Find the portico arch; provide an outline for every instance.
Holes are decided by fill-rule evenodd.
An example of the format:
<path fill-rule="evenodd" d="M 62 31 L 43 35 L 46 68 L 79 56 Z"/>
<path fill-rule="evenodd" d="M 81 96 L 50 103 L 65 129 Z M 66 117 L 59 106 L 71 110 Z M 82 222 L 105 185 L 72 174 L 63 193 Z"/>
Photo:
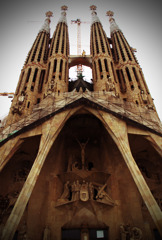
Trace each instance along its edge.
<path fill-rule="evenodd" d="M 75 115 L 76 116 L 79 114 L 89 114 L 89 116 L 95 116 L 94 122 L 91 123 L 96 123 L 101 124 L 101 131 L 103 128 L 103 132 L 105 135 L 105 128 L 108 133 L 106 138 L 110 143 L 110 150 L 112 145 L 117 149 L 118 155 L 117 159 L 114 154 L 114 156 L 118 162 L 113 167 L 117 168 L 117 165 L 120 170 L 121 162 L 126 174 L 120 178 L 124 181 L 127 175 L 128 179 L 125 183 L 126 184 L 129 180 L 129 184 L 134 184 L 134 181 L 158 229 L 161 230 L 161 213 L 159 208 L 146 183 L 131 153 L 128 140 L 127 125 L 124 121 L 117 118 L 111 114 L 108 114 L 100 110 L 93 107 L 87 106 L 82 102 L 79 107 L 75 106 L 74 108 L 69 111 L 68 109 L 64 111 L 59 113 L 49 121 L 42 126 L 42 134 L 41 141 L 39 149 L 38 154 L 30 172 L 21 192 L 16 203 L 12 212 L 8 220 L 3 232 L 3 239 L 12 239 L 13 235 L 16 230 L 32 192 L 37 182 L 39 175 L 41 174 L 43 165 L 47 163 L 46 159 L 49 155 L 51 150 L 55 143 L 55 141 L 70 118 Z M 99 143 L 99 145 L 95 143 L 95 139 L 93 139 L 93 144 L 96 144 L 96 148 L 100 147 L 104 151 L 103 145 L 105 148 L 105 155 L 103 155 L 106 162 L 102 164 L 102 172 L 104 166 L 108 167 L 107 162 L 110 157 L 110 162 L 114 163 L 114 159 L 111 159 L 112 155 L 107 153 L 107 149 L 108 144 L 107 140 Z M 99 160 L 101 155 L 98 148 L 94 157 L 98 156 Z M 80 129 L 80 125 L 84 127 L 84 124 L 78 125 L 78 129 L 82 135 L 82 129 Z M 120 195 L 119 192 L 114 195 L 117 199 Z M 85 142 L 88 139 L 82 139 L 82 138 L 78 140 Z M 66 164 L 61 166 L 65 167 L 64 168 L 64 172 L 67 168 Z M 68 139 L 66 136 L 66 130 L 65 132 L 65 139 L 68 143 Z M 113 175 L 112 177 L 113 181 L 117 181 L 115 179 L 118 175 L 113 179 Z M 91 132 L 91 126 L 87 130 Z M 95 132 L 95 129 L 100 129 L 94 127 L 93 132 Z M 125 167 L 124 162 L 126 163 L 127 168 Z M 115 205 L 114 207 L 114 212 L 116 210 Z M 77 120 L 75 123 L 77 128 Z M 113 143 L 112 139 L 113 139 L 116 144 Z M 48 174 L 44 174 L 44 176 L 48 176 Z M 136 217 L 136 214 L 131 215 Z M 96 164 L 97 168 L 100 166 Z M 115 214 L 118 218 L 120 216 Z M 129 211 L 124 211 L 127 212 L 129 215 Z M 127 187 L 127 193 L 129 192 Z M 89 206 L 84 206 L 89 208 Z"/>

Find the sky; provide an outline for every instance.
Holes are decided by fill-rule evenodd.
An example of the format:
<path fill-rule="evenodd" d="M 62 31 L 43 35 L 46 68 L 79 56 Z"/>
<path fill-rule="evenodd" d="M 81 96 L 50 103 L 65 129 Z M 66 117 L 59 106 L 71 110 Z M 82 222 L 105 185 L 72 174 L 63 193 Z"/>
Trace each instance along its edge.
<path fill-rule="evenodd" d="M 14 92 L 16 88 L 21 70 L 30 49 L 45 19 L 45 12 L 49 11 L 53 11 L 53 16 L 51 19 L 51 36 L 52 36 L 60 16 L 60 8 L 63 4 L 68 6 L 67 18 L 69 30 L 70 48 L 70 54 L 73 55 L 77 54 L 77 28 L 76 24 L 71 24 L 71 20 L 75 20 L 79 18 L 84 22 L 81 26 L 81 39 L 82 49 L 86 50 L 86 54 L 90 54 L 90 31 L 91 13 L 89 7 L 91 5 L 97 5 L 97 14 L 108 37 L 110 37 L 110 25 L 105 11 L 111 10 L 113 11 L 116 22 L 124 34 L 131 47 L 136 48 L 137 50 L 136 56 L 145 76 L 146 81 L 160 118 L 162 120 L 162 110 L 161 106 L 162 98 L 162 82 L 161 78 L 162 58 L 162 49 L 161 45 L 162 37 L 162 27 L 161 0 L 152 1 L 154 0 L 138 0 L 134 1 L 126 0 L 44 0 L 30 0 L 26 1 L 22 0 L 8 0 L 3 2 L 0 11 L 0 29 L 1 33 L 0 42 L 0 92 Z M 7 115 L 11 104 L 11 99 L 4 97 L 0 97 L 0 119 Z M 84 68 L 85 79 L 91 79 L 91 70 Z M 75 69 L 70 71 L 70 77 L 75 79 L 76 75 Z"/>

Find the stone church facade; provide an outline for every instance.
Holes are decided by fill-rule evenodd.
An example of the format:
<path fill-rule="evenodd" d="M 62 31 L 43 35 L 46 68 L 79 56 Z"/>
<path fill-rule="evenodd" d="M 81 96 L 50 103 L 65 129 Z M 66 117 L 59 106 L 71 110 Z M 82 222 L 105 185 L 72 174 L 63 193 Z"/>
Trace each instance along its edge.
<path fill-rule="evenodd" d="M 17 239 L 46 240 L 95 240 L 99 239 L 114 240 L 131 240 L 135 239 L 152 240 L 160 240 L 162 235 L 162 166 L 161 162 L 162 150 L 162 127 L 141 68 L 135 56 L 135 50 L 128 43 L 122 31 L 116 23 L 111 10 L 107 12 L 110 24 L 110 37 L 107 36 L 97 15 L 96 8 L 93 4 L 91 10 L 92 19 L 90 37 L 90 55 L 83 54 L 74 56 L 70 55 L 68 28 L 66 17 L 67 6 L 62 7 L 61 16 L 52 37 L 50 37 L 50 19 L 52 12 L 47 12 L 45 21 L 36 38 L 29 52 L 24 65 L 22 69 L 12 104 L 7 118 L 0 131 L 0 235 L 3 240 Z M 79 64 L 92 68 L 92 82 L 90 83 L 84 80 L 82 74 L 78 74 L 77 81 L 69 81 L 69 68 Z"/>

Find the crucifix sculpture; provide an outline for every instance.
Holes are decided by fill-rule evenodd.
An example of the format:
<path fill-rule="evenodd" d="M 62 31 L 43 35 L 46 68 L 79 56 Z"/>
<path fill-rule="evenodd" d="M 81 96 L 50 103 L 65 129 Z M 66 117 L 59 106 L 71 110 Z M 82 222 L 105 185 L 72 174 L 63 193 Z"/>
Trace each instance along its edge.
<path fill-rule="evenodd" d="M 85 169 L 85 148 L 89 140 L 89 137 L 85 143 L 81 142 L 83 143 L 79 142 L 79 140 L 77 138 L 76 139 L 79 144 L 81 148 L 81 155 L 82 169 Z"/>

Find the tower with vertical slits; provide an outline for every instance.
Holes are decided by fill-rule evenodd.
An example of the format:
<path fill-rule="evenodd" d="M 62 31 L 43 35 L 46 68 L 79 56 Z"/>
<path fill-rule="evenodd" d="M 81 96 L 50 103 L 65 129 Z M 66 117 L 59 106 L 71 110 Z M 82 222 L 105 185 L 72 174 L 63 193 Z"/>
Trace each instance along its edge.
<path fill-rule="evenodd" d="M 92 20 L 90 34 L 90 55 L 70 55 L 68 29 L 66 16 L 67 6 L 62 6 L 60 18 L 51 39 L 49 25 L 52 12 L 47 12 L 45 22 L 40 30 L 24 64 L 7 120 L 7 124 L 0 130 L 0 240 L 19 240 L 23 239 L 40 240 L 99 240 L 116 240 L 159 240 L 162 235 L 162 214 L 161 210 L 162 188 L 162 167 L 161 163 L 162 151 L 161 139 L 162 133 L 161 123 L 158 116 L 140 66 L 133 51 L 121 30 L 114 20 L 112 11 L 106 12 L 110 22 L 110 37 L 107 37 L 96 11 L 96 6 L 90 6 Z M 69 68 L 80 64 L 92 68 L 92 81 L 88 83 L 81 73 L 76 80 L 69 80 Z"/>
<path fill-rule="evenodd" d="M 66 6 L 62 6 L 61 10 L 62 10 L 61 16 L 56 27 L 56 29 L 51 40 L 51 45 L 50 45 L 48 61 L 47 68 L 47 72 L 45 82 L 46 86 L 45 91 L 45 95 L 52 94 L 50 93 L 55 92 L 59 95 L 60 93 L 67 92 L 68 90 L 68 64 L 69 46 L 68 25 L 67 27 L 66 12 L 67 8 Z"/>
<path fill-rule="evenodd" d="M 116 74 L 118 79 L 119 86 L 121 98 L 125 101 L 132 102 L 136 103 L 137 105 L 148 106 L 148 108 L 153 108 L 153 101 L 151 97 L 146 83 L 144 77 L 142 70 L 138 62 L 134 53 L 135 49 L 132 48 L 127 41 L 123 33 L 116 23 L 114 18 L 113 17 L 114 13 L 112 11 L 108 11 L 106 16 L 109 16 L 110 28 L 110 32 L 113 52 L 113 56 L 116 70 Z"/>
<path fill-rule="evenodd" d="M 91 6 L 92 16 L 91 30 L 90 47 L 92 58 L 92 69 L 93 75 L 94 91 L 106 91 L 110 90 L 108 89 L 110 84 L 114 85 L 116 80 L 114 73 L 114 65 L 112 53 L 110 48 L 110 44 L 105 32 L 95 10 L 96 10 L 96 6 Z M 113 90 L 115 94 L 117 94 L 116 90 L 115 86 Z"/>
<path fill-rule="evenodd" d="M 45 21 L 38 34 L 29 52 L 26 60 L 21 72 L 19 80 L 13 101 L 8 118 L 7 125 L 17 121 L 27 115 L 31 113 L 33 109 L 33 106 L 39 103 L 43 99 L 42 94 L 45 74 L 46 72 L 46 67 L 48 56 L 48 51 L 50 36 L 50 17 L 52 16 L 52 12 L 46 12 L 46 17 Z"/>

